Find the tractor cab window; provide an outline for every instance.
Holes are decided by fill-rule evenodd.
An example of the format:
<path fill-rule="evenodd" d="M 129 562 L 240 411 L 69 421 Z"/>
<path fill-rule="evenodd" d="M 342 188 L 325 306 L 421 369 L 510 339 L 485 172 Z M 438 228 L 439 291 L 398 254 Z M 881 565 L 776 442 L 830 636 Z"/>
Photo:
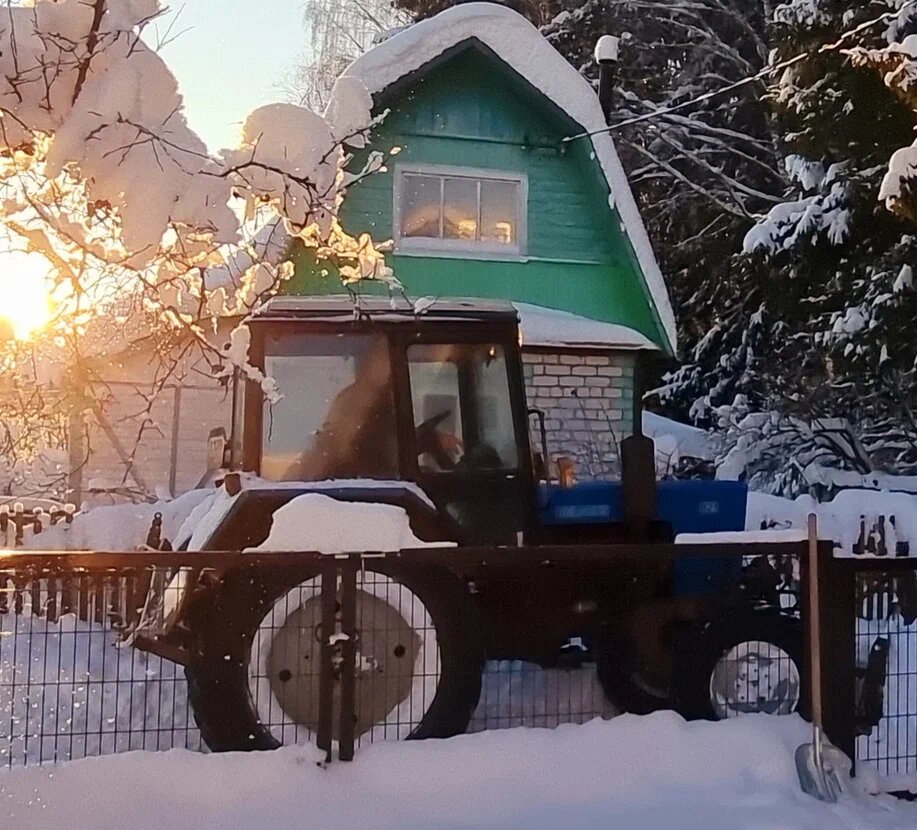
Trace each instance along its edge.
<path fill-rule="evenodd" d="M 264 402 L 261 475 L 270 480 L 314 481 L 336 478 L 396 478 L 398 470 L 397 439 L 393 400 L 391 366 L 385 338 L 368 335 L 324 335 L 282 334 L 267 339 L 265 346 L 265 373 L 276 381 L 281 399 L 276 403 Z"/>
<path fill-rule="evenodd" d="M 507 363 L 502 347 L 488 344 L 414 344 L 407 349 L 415 431 L 415 440 L 419 467 L 422 472 L 465 472 L 514 469 L 519 465 L 508 379 Z"/>

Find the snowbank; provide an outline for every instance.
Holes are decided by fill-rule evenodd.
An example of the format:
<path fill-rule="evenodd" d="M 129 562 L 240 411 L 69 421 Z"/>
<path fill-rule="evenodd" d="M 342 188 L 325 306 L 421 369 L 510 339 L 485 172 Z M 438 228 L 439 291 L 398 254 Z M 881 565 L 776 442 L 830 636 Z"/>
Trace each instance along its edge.
<path fill-rule="evenodd" d="M 808 730 L 798 718 L 749 717 L 722 723 L 687 723 L 669 712 L 641 718 L 630 716 L 549 730 L 510 730 L 437 741 L 379 744 L 360 750 L 353 764 L 335 763 L 323 770 L 310 748 L 288 748 L 272 753 L 205 756 L 182 752 L 131 755 L 7 773 L 0 781 L 5 818 L 11 826 L 39 830 L 73 827 L 77 830 L 169 830 L 173 828 L 219 827 L 223 830 L 279 830 L 293 827 L 407 829 L 418 828 L 492 828 L 536 830 L 612 827 L 633 830 L 736 830 L 813 830 L 817 828 L 899 830 L 917 825 L 917 807 L 887 797 L 850 799 L 832 806 L 819 803 L 799 791 L 792 750 L 807 738 Z M 152 805 L 169 805 L 164 813 Z"/>
<path fill-rule="evenodd" d="M 60 523 L 46 529 L 40 534 L 28 538 L 22 548 L 34 550 L 69 550 L 130 551 L 145 543 L 155 513 L 161 513 L 163 522 L 162 537 L 175 541 L 181 527 L 196 508 L 212 499 L 216 490 L 193 490 L 171 501 L 152 504 L 130 504 L 95 507 L 77 515 L 71 525 Z"/>
<path fill-rule="evenodd" d="M 917 555 L 917 496 L 911 494 L 858 489 L 840 491 L 831 502 L 817 503 L 811 496 L 801 496 L 794 500 L 753 492 L 749 493 L 745 527 L 750 531 L 758 531 L 765 527 L 779 530 L 800 529 L 806 527 L 808 513 L 817 513 L 820 538 L 834 540 L 839 555 L 852 555 L 865 527 L 866 539 L 872 534 L 878 542 L 878 531 L 874 526 L 876 519 L 894 517 L 894 524 L 886 520 L 884 527 L 884 542 L 889 554 L 895 555 L 897 542 L 907 542 L 913 555 Z"/>
<path fill-rule="evenodd" d="M 164 659 L 121 645 L 107 624 L 78 621 L 71 613 L 53 624 L 33 615 L 28 600 L 22 614 L 0 614 L 0 776 L 5 768 L 134 750 L 157 750 L 178 747 L 201 750 L 202 744 L 188 704 L 183 667 Z"/>

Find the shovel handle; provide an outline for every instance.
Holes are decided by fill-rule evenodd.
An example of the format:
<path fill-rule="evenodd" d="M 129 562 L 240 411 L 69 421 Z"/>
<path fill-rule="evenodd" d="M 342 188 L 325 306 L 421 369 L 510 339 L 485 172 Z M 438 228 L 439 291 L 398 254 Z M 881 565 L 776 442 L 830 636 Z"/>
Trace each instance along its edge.
<path fill-rule="evenodd" d="M 810 512 L 808 519 L 808 609 L 810 688 L 812 722 L 819 733 L 822 727 L 822 680 L 820 647 L 821 641 L 819 607 L 820 603 L 818 573 L 818 531 L 816 514 Z"/>

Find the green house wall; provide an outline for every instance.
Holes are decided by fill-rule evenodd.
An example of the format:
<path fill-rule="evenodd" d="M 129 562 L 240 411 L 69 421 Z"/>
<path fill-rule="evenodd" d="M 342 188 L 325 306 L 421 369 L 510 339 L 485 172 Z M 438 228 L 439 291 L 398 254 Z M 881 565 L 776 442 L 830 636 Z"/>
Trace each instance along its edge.
<path fill-rule="evenodd" d="M 476 49 L 466 49 L 416 77 L 409 85 L 390 89 L 376 107 L 391 111 L 371 135 L 371 149 L 386 152 L 398 146 L 400 152 L 388 160 L 389 170 L 371 176 L 349 188 L 342 210 L 341 223 L 352 235 L 368 231 L 377 242 L 393 237 L 393 175 L 398 164 L 423 164 L 492 169 L 526 174 L 528 179 L 527 246 L 523 257 L 510 258 L 392 254 L 390 262 L 410 296 L 474 296 L 527 302 L 633 327 L 667 350 L 668 344 L 628 240 L 620 228 L 620 220 L 608 204 L 608 187 L 588 141 L 561 142 L 578 127 L 497 59 Z M 306 251 L 297 255 L 297 273 L 288 290 L 294 293 L 339 293 L 342 288 L 335 272 L 323 276 Z M 356 154 L 351 169 L 361 169 L 368 150 Z"/>

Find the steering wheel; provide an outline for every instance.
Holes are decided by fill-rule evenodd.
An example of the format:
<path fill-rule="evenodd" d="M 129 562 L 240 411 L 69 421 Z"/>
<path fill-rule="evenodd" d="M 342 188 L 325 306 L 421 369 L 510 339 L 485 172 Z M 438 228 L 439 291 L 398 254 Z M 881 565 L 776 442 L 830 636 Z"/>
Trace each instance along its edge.
<path fill-rule="evenodd" d="M 487 444 L 482 443 L 475 446 L 463 454 L 456 464 L 456 470 L 470 472 L 492 470 L 500 470 L 503 466 L 503 462 L 497 450 Z"/>

